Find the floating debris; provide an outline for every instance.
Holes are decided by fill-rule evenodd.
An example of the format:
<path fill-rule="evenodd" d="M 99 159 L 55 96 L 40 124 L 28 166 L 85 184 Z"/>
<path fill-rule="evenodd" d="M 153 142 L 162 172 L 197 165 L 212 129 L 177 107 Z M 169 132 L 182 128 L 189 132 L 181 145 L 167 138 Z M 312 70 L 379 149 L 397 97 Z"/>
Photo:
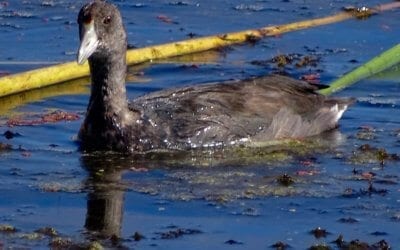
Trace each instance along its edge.
<path fill-rule="evenodd" d="M 291 248 L 291 246 L 283 242 L 279 241 L 269 247 L 274 248 L 278 250 L 283 250 Z"/>
<path fill-rule="evenodd" d="M 384 240 L 382 240 L 378 242 L 373 244 L 372 247 L 372 249 L 378 249 L 387 250 L 391 249 L 390 245 Z"/>
<path fill-rule="evenodd" d="M 22 136 L 18 133 L 15 133 L 9 130 L 7 130 L 7 131 L 3 133 L 3 136 L 8 140 L 9 140 L 15 137 Z"/>
<path fill-rule="evenodd" d="M 145 238 L 141 233 L 137 232 L 135 232 L 132 237 L 134 241 L 141 241 L 142 239 L 146 239 Z"/>
<path fill-rule="evenodd" d="M 271 68 L 276 68 L 281 70 L 283 69 L 294 68 L 298 70 L 300 68 L 310 67 L 315 68 L 317 67 L 321 59 L 319 56 L 313 55 L 304 55 L 297 53 L 292 53 L 290 54 L 281 54 L 267 60 L 255 60 L 250 62 L 250 64 L 258 66 L 267 66 Z"/>
<path fill-rule="evenodd" d="M 178 22 L 174 21 L 169 17 L 165 15 L 158 15 L 156 18 L 161 21 L 168 24 L 178 24 Z"/>
<path fill-rule="evenodd" d="M 348 198 L 356 198 L 364 196 L 370 196 L 374 194 L 379 194 L 377 195 L 385 196 L 388 192 L 388 190 L 386 189 L 377 189 L 373 187 L 372 182 L 370 182 L 368 188 L 366 189 L 361 189 L 358 191 L 355 190 L 350 188 L 347 188 L 344 192 L 342 196 Z"/>
<path fill-rule="evenodd" d="M 0 233 L 13 233 L 17 232 L 17 230 L 14 226 L 7 224 L 0 224 Z"/>
<path fill-rule="evenodd" d="M 51 237 L 53 237 L 58 236 L 58 232 L 54 228 L 50 227 L 42 227 L 44 228 L 40 228 L 34 231 L 36 233 L 44 235 Z"/>
<path fill-rule="evenodd" d="M 352 164 L 375 164 L 377 163 L 383 166 L 387 161 L 399 161 L 400 159 L 399 155 L 395 154 L 388 153 L 384 148 L 377 148 L 372 146 L 368 144 L 364 144 L 357 148 L 357 150 L 353 152 L 349 160 Z"/>
<path fill-rule="evenodd" d="M 287 174 L 284 174 L 282 175 L 277 178 L 278 183 L 284 186 L 289 186 L 294 183 L 294 179 L 292 177 Z"/>
<path fill-rule="evenodd" d="M 185 35 L 190 38 L 198 37 L 199 35 L 195 33 L 191 32 L 190 31 L 189 33 Z"/>
<path fill-rule="evenodd" d="M 49 244 L 50 247 L 54 249 L 70 249 L 72 247 L 73 243 L 71 239 L 67 238 L 55 237 L 57 238 L 53 238 Z"/>
<path fill-rule="evenodd" d="M 314 229 L 309 232 L 313 235 L 314 235 L 314 237 L 318 239 L 321 238 L 325 238 L 329 233 L 324 229 L 320 227 L 318 227 Z"/>
<path fill-rule="evenodd" d="M 374 14 L 372 10 L 369 8 L 364 6 L 362 7 L 347 6 L 342 9 L 346 12 L 347 12 L 351 14 L 358 19 L 359 19 L 363 20 L 368 18 Z"/>
<path fill-rule="evenodd" d="M 376 131 L 373 127 L 367 126 L 361 126 L 363 127 L 359 127 L 359 130 L 356 135 L 356 138 L 360 140 L 373 140 L 377 137 L 376 135 Z"/>
<path fill-rule="evenodd" d="M 317 74 L 313 73 L 315 74 L 306 74 L 301 76 L 300 79 L 312 84 L 319 84 L 320 82 L 320 74 L 316 73 Z"/>
<path fill-rule="evenodd" d="M 320 60 L 320 58 L 313 56 L 304 56 L 300 58 L 299 61 L 296 62 L 295 66 L 299 68 L 310 66 L 313 67 L 317 67 L 318 64 Z"/>
<path fill-rule="evenodd" d="M 242 245 L 245 243 L 231 239 L 226 241 L 225 240 L 224 244 L 233 245 Z"/>
<path fill-rule="evenodd" d="M 309 248 L 309 250 L 328 250 L 332 249 L 328 246 L 324 244 L 316 244 L 318 245 L 314 245 Z"/>
<path fill-rule="evenodd" d="M 337 221 L 341 223 L 345 223 L 352 224 L 357 223 L 360 221 L 351 217 L 347 217 L 349 218 L 342 218 Z"/>
<path fill-rule="evenodd" d="M 392 221 L 400 222 L 400 212 L 398 212 L 394 214 L 391 218 Z"/>
<path fill-rule="evenodd" d="M 388 235 L 388 233 L 379 231 L 374 231 L 376 232 L 372 232 L 371 235 L 376 236 L 384 236 Z"/>
<path fill-rule="evenodd" d="M 344 249 L 342 248 L 344 247 L 346 243 L 345 243 L 343 235 L 339 235 L 337 239 L 331 243 L 335 243 L 340 249 Z"/>
<path fill-rule="evenodd" d="M 243 209 L 243 211 L 238 212 L 234 212 L 231 214 L 236 215 L 253 216 L 255 217 L 260 216 L 260 212 L 255 208 L 252 208 L 251 207 Z M 250 196 L 249 198 L 251 198 Z"/>
<path fill-rule="evenodd" d="M 245 39 L 247 43 L 249 43 L 253 45 L 257 43 L 257 42 L 261 40 L 261 38 L 262 37 L 251 34 L 247 34 L 246 37 L 246 39 Z"/>
<path fill-rule="evenodd" d="M 12 146 L 8 144 L 5 144 L 0 142 L 0 153 L 4 151 L 8 151 L 12 149 Z"/>
<path fill-rule="evenodd" d="M 292 63 L 294 59 L 299 57 L 298 54 L 292 54 L 286 55 L 282 54 L 274 57 L 270 60 L 271 63 L 275 63 L 278 67 L 283 67 L 287 65 Z"/>
<path fill-rule="evenodd" d="M 175 2 L 170 2 L 169 5 L 180 6 L 187 6 L 190 4 L 188 2 L 182 1 L 173 1 Z"/>
<path fill-rule="evenodd" d="M 378 189 L 374 187 L 372 183 L 369 183 L 368 189 L 364 190 L 365 189 L 361 189 L 361 192 L 365 194 L 371 195 L 374 194 L 378 194 L 383 196 L 387 194 L 388 192 L 388 190 L 386 189 Z"/>
<path fill-rule="evenodd" d="M 352 240 L 347 246 L 348 249 L 369 249 L 369 244 L 365 242 L 363 242 L 357 239 L 358 240 Z"/>
<path fill-rule="evenodd" d="M 77 193 L 81 192 L 81 187 L 82 189 L 81 183 L 78 182 L 72 178 L 65 176 L 60 177 L 65 179 L 61 182 L 56 182 L 52 181 L 42 182 L 37 184 L 37 189 L 41 191 L 42 192 L 56 193 L 56 192 Z M 66 180 L 66 178 L 68 178 L 71 180 Z"/>
<path fill-rule="evenodd" d="M 329 54 L 335 54 L 344 53 L 348 52 L 348 49 L 346 48 L 335 48 L 333 49 L 325 49 L 325 52 Z"/>
<path fill-rule="evenodd" d="M 34 232 L 32 233 L 25 233 L 20 235 L 19 238 L 24 239 L 30 240 L 31 241 L 38 240 L 42 240 L 44 237 L 44 235 Z"/>
<path fill-rule="evenodd" d="M 91 250 L 103 250 L 104 248 L 101 244 L 100 242 L 96 241 L 93 242 L 92 241 L 86 249 Z"/>
<path fill-rule="evenodd" d="M 341 234 L 336 241 L 333 242 L 341 249 L 367 249 L 374 249 L 387 250 L 391 249 L 390 245 L 384 240 L 382 240 L 371 245 L 365 242 L 363 242 L 357 239 L 349 242 L 344 241 L 343 237 Z"/>
<path fill-rule="evenodd" d="M 203 232 L 197 229 L 183 229 L 179 228 L 175 230 L 166 231 L 168 232 L 159 233 L 161 239 L 175 239 L 183 236 L 186 235 L 200 234 L 203 233 Z"/>
<path fill-rule="evenodd" d="M 80 117 L 78 114 L 70 112 L 66 112 L 61 110 L 57 110 L 46 114 L 40 115 L 40 118 L 26 119 L 17 118 L 13 118 L 9 119 L 6 123 L 6 125 L 10 127 L 19 126 L 31 126 L 44 124 L 49 123 L 54 123 L 62 121 L 75 121 L 80 119 Z"/>

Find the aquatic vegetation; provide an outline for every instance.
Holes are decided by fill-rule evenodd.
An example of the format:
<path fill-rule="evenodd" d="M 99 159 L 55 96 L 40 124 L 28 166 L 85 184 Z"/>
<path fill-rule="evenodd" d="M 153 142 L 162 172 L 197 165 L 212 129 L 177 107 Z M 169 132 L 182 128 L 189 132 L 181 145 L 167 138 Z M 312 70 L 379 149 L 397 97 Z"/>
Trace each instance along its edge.
<path fill-rule="evenodd" d="M 140 233 L 139 232 L 135 232 L 132 237 L 134 241 L 140 241 L 144 239 L 146 239 L 146 237 Z"/>
<path fill-rule="evenodd" d="M 231 239 L 226 241 L 223 243 L 230 245 L 242 245 L 245 243 L 235 240 Z"/>
<path fill-rule="evenodd" d="M 349 11 L 330 16 L 282 25 L 270 26 L 257 29 L 243 31 L 239 32 L 200 38 L 189 41 L 174 42 L 169 44 L 149 47 L 128 52 L 127 59 L 128 64 L 135 64 L 176 56 L 204 51 L 232 45 L 250 41 L 254 41 L 255 36 L 260 38 L 274 36 L 288 32 L 342 21 L 354 17 L 363 19 L 370 16 L 370 14 L 397 8 L 399 5 L 395 3 L 388 3 L 390 4 L 376 6 L 371 8 L 364 7 L 360 8 L 355 11 Z M 90 73 L 88 67 L 79 67 L 74 63 L 65 63 L 51 67 L 18 74 L 0 79 L 1 87 L 0 96 L 4 96 L 32 89 L 59 83 L 86 76 Z M 175 23 L 168 17 L 161 15 L 159 19 L 164 22 L 171 23 Z M 245 4 L 244 8 L 255 8 Z M 335 92 L 330 89 L 326 91 Z"/>
<path fill-rule="evenodd" d="M 40 228 L 36 230 L 35 229 L 35 233 L 36 233 L 44 235 L 51 237 L 54 237 L 59 235 L 59 234 L 56 229 L 49 227 L 43 227 L 45 228 Z"/>
<path fill-rule="evenodd" d="M 59 237 L 54 237 L 49 244 L 50 247 L 54 249 L 67 249 L 72 247 L 73 245 L 73 243 L 71 239 L 67 238 Z"/>
<path fill-rule="evenodd" d="M 90 243 L 83 246 L 80 247 L 88 250 L 101 250 L 105 249 L 101 243 L 97 241 L 94 241 L 90 242 Z"/>
<path fill-rule="evenodd" d="M 14 117 L 10 119 L 6 122 L 7 127 L 24 126 L 31 126 L 44 124 L 49 123 L 53 123 L 63 121 L 74 121 L 80 119 L 79 115 L 75 113 L 67 112 L 61 110 L 58 110 L 54 111 L 50 111 L 49 113 L 41 114 L 34 114 L 26 115 L 23 117 Z"/>
<path fill-rule="evenodd" d="M 280 176 L 277 179 L 278 183 L 280 183 L 280 184 L 285 186 L 289 186 L 295 182 L 293 178 L 286 174 L 284 174 Z"/>
<path fill-rule="evenodd" d="M 332 248 L 324 244 L 318 244 L 314 245 L 307 249 L 312 250 L 331 250 Z"/>
<path fill-rule="evenodd" d="M 390 245 L 384 240 L 371 244 L 359 240 L 357 239 L 349 241 L 351 242 L 346 242 L 343 235 L 339 235 L 339 237 L 332 243 L 335 243 L 338 248 L 343 249 L 353 250 L 374 249 L 378 249 L 387 250 L 391 249 Z"/>
<path fill-rule="evenodd" d="M 43 240 L 44 236 L 44 235 L 39 233 L 33 232 L 31 233 L 24 233 L 20 235 L 19 234 L 19 238 L 24 239 L 31 241 L 38 241 Z"/>
<path fill-rule="evenodd" d="M 368 144 L 363 144 L 354 151 L 353 152 L 349 159 L 350 163 L 359 165 L 362 164 L 379 164 L 383 166 L 387 161 L 400 161 L 400 159 L 399 155 L 395 154 L 388 153 L 384 148 L 377 148 L 372 146 Z"/>
<path fill-rule="evenodd" d="M 366 126 L 362 126 L 364 127 L 360 127 L 359 130 L 356 135 L 356 138 L 360 140 L 364 140 L 369 141 L 367 140 L 372 140 L 376 139 L 377 135 L 377 131 L 374 128 Z"/>
<path fill-rule="evenodd" d="M 9 144 L 5 144 L 0 142 L 0 153 L 6 151 L 8 151 L 12 149 L 12 146 Z"/>
<path fill-rule="evenodd" d="M 273 57 L 273 58 L 265 60 L 255 60 L 251 61 L 252 66 L 253 65 L 271 68 L 280 72 L 285 72 L 288 70 L 294 70 L 298 71 L 300 67 L 301 68 L 312 68 L 316 71 L 323 71 L 318 68 L 321 59 L 321 55 L 316 53 L 307 55 L 296 53 L 292 53 L 288 54 L 281 54 Z"/>
<path fill-rule="evenodd" d="M 338 222 L 343 223 L 348 223 L 350 224 L 357 223 L 360 221 L 356 219 L 351 217 L 347 217 L 349 218 L 342 218 L 338 220 Z"/>
<path fill-rule="evenodd" d="M 320 227 L 318 227 L 310 231 L 310 232 L 315 238 L 320 239 L 318 238 L 323 238 L 328 237 L 326 236 L 330 233 L 328 232 L 324 229 Z"/>
<path fill-rule="evenodd" d="M 358 101 L 340 124 L 338 140 L 313 138 L 309 141 L 296 140 L 278 145 L 259 145 L 226 151 L 217 148 L 204 151 L 192 151 L 185 155 L 169 153 L 132 157 L 109 154 L 79 154 L 74 139 L 80 124 L 50 113 L 57 110 L 83 117 L 87 95 L 87 78 L 78 84 L 56 85 L 52 88 L 0 99 L 0 113 L 8 115 L 1 118 L 0 171 L 2 197 L 0 222 L 15 229 L 0 231 L 0 248 L 51 248 L 51 244 L 77 249 L 104 249 L 179 248 L 204 247 L 223 249 L 239 248 L 254 249 L 308 249 L 313 244 L 339 249 L 384 249 L 400 243 L 396 233 L 400 217 L 397 201 L 400 179 L 396 158 L 399 154 L 399 94 L 398 75 L 390 79 L 374 78 L 348 89 L 339 95 L 356 96 Z M 135 76 L 140 76 L 139 83 L 126 85 L 132 97 L 164 88 L 176 87 L 194 82 L 218 81 L 228 78 L 236 79 L 265 73 L 278 69 L 277 63 L 267 61 L 274 56 L 296 54 L 283 68 L 294 77 L 318 84 L 326 83 L 368 59 L 396 42 L 397 13 L 385 12 L 363 22 L 355 21 L 272 38 L 260 41 L 257 36 L 248 35 L 246 40 L 252 44 L 224 49 L 196 60 L 195 56 L 170 60 L 131 69 Z M 197 37 L 220 30 L 234 30 L 239 27 L 249 27 L 263 23 L 294 21 L 313 16 L 321 16 L 338 9 L 340 2 L 330 5 L 325 0 L 311 6 L 306 2 L 282 1 L 274 3 L 282 12 L 266 9 L 258 11 L 232 9 L 240 2 L 212 2 L 213 9 L 205 3 L 172 6 L 170 2 L 150 1 L 144 4 L 125 1 L 114 1 L 127 13 L 129 35 L 138 40 L 136 47 L 193 36 Z M 0 1 L 0 12 L 6 3 L 36 17 L 3 17 L 0 23 L 2 42 L 0 75 L 31 69 L 35 64 L 18 64 L 25 60 L 66 61 L 75 58 L 75 15 L 80 3 L 69 1 Z M 122 229 L 119 235 L 96 234 L 96 229 L 89 231 L 85 219 L 95 213 L 105 215 L 96 221 Z M 99 205 L 95 211 L 85 206 L 99 199 L 122 215 L 121 223 L 111 224 L 118 221 Z M 10 114 L 30 125 L 5 126 Z M 309 231 L 319 226 L 328 234 L 318 239 Z M 161 14 L 180 24 L 168 24 L 156 17 Z M 197 21 L 201 14 L 213 25 L 205 26 Z M 201 230 L 199 234 L 183 234 L 188 229 Z M 173 237 L 162 240 L 160 232 Z M 159 32 L 149 32 L 148 23 Z M 51 114 L 45 123 L 40 123 L 46 114 Z M 339 233 L 344 235 L 333 243 Z M 36 46 L 47 49 L 36 50 Z M 168 228 L 171 223 L 178 226 Z"/>
<path fill-rule="evenodd" d="M 357 19 L 361 19 L 362 20 L 366 19 L 370 17 L 374 14 L 373 10 L 367 7 L 362 7 L 346 6 L 348 7 L 344 7 L 343 10 L 354 15 Z"/>
<path fill-rule="evenodd" d="M 185 235 L 189 235 L 200 234 L 202 233 L 202 231 L 197 229 L 191 229 L 175 228 L 177 229 L 166 231 L 168 232 L 163 232 L 159 233 L 161 239 L 175 239 L 181 237 Z"/>
<path fill-rule="evenodd" d="M 17 230 L 14 226 L 7 224 L 0 224 L 0 232 L 3 233 L 13 233 L 17 232 Z"/>
<path fill-rule="evenodd" d="M 290 245 L 281 241 L 279 241 L 270 246 L 272 248 L 276 248 L 274 249 L 281 250 L 290 249 L 291 247 Z"/>

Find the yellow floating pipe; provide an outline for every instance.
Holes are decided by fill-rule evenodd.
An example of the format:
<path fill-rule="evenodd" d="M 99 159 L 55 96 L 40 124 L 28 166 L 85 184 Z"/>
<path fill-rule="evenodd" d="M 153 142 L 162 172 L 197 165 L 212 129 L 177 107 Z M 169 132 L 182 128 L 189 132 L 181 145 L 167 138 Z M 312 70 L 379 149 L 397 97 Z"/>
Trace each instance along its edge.
<path fill-rule="evenodd" d="M 360 12 L 347 12 L 349 11 L 326 17 L 314 19 L 287 24 L 243 31 L 199 38 L 148 47 L 144 48 L 129 50 L 127 53 L 127 63 L 130 65 L 192 53 L 199 52 L 245 42 L 252 41 L 268 36 L 273 36 L 288 32 L 337 22 L 349 19 L 353 17 L 360 18 Z M 6 76 L 0 78 L 0 97 L 9 95 L 32 89 L 39 88 L 71 80 L 90 75 L 87 63 L 81 66 L 74 62 L 69 62 L 61 64 Z M 400 2 L 393 2 L 372 8 L 368 13 L 375 13 L 400 7 Z"/>
<path fill-rule="evenodd" d="M 50 97 L 66 95 L 75 95 L 79 94 L 88 93 L 89 89 L 87 86 L 89 81 L 89 77 L 81 78 L 66 82 L 65 84 L 56 84 L 39 89 L 35 89 L 21 93 L 18 93 L 0 98 L 0 114 L 2 118 L 6 117 L 12 114 L 11 111 L 17 107 L 32 102 L 45 99 Z"/>

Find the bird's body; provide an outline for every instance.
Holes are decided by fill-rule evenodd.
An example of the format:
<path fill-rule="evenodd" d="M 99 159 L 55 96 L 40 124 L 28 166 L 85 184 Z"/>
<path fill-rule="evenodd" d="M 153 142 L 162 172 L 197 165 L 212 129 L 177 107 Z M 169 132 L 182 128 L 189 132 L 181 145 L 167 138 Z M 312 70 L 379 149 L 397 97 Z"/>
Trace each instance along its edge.
<path fill-rule="evenodd" d="M 185 150 L 196 148 L 223 147 L 248 144 L 255 142 L 312 136 L 337 127 L 337 123 L 348 105 L 352 103 L 351 99 L 328 98 L 317 93 L 317 86 L 282 76 L 274 75 L 238 81 L 204 84 L 155 92 L 135 99 L 128 104 L 125 91 L 126 65 L 125 61 L 126 45 L 126 36 L 119 13 L 115 6 L 101 1 L 95 1 L 82 8 L 78 20 L 80 25 L 81 45 L 78 56 L 79 63 L 89 58 L 92 81 L 91 94 L 86 117 L 79 134 L 83 149 L 94 150 L 113 150 L 122 152 L 141 153 L 150 151 Z"/>

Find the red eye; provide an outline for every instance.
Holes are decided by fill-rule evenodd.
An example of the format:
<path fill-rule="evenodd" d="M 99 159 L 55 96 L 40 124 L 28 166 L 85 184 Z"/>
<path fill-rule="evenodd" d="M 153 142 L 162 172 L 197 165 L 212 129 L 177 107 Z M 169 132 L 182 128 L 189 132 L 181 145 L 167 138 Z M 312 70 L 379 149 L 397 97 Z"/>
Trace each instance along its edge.
<path fill-rule="evenodd" d="M 111 18 L 112 17 L 108 16 L 104 18 L 103 21 L 104 24 L 109 24 L 111 22 Z"/>
<path fill-rule="evenodd" d="M 83 16 L 83 23 L 88 24 L 92 22 L 92 18 L 91 14 L 87 14 Z"/>

